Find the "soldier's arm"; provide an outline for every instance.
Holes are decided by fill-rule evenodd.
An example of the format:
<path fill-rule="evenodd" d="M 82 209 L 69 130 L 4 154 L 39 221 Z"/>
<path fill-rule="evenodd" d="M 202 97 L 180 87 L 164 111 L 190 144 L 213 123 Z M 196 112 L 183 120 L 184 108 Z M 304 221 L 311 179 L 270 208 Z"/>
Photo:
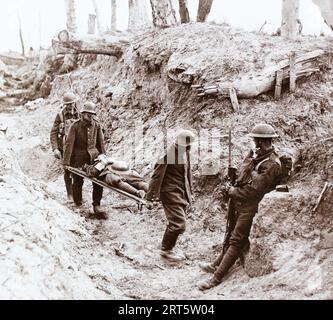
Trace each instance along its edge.
<path fill-rule="evenodd" d="M 98 150 L 101 154 L 106 154 L 105 146 L 105 142 L 103 133 L 101 125 L 98 125 L 97 140 L 97 146 L 96 146 Z"/>
<path fill-rule="evenodd" d="M 160 181 L 162 178 L 162 172 L 164 172 L 166 168 L 166 164 L 156 164 L 154 168 L 154 171 L 149 184 L 148 190 L 146 195 L 146 199 L 149 201 L 155 201 L 159 200 L 159 191 Z"/>
<path fill-rule="evenodd" d="M 71 125 L 65 144 L 64 150 L 63 165 L 68 166 L 70 165 L 70 162 L 74 146 L 75 139 L 76 135 L 76 127 L 75 125 Z"/>
<path fill-rule="evenodd" d="M 280 166 L 276 163 L 271 161 L 267 161 L 261 165 L 260 169 L 260 173 L 253 177 L 251 184 L 248 184 L 241 187 L 237 187 L 233 188 L 230 194 L 234 200 L 242 201 L 246 200 L 255 199 L 261 199 L 266 193 L 271 191 L 275 187 L 274 183 L 279 175 L 280 173 Z"/>
<path fill-rule="evenodd" d="M 50 139 L 52 150 L 53 152 L 55 149 L 59 149 L 58 143 L 58 139 L 59 127 L 61 123 L 61 120 L 59 115 L 58 113 L 54 121 L 50 134 Z"/>

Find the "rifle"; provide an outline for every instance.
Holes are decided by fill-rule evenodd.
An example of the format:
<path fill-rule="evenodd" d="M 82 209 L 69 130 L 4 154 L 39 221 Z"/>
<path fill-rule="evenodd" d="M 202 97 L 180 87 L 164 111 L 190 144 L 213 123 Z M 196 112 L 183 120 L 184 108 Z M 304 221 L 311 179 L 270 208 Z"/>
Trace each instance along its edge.
<path fill-rule="evenodd" d="M 231 236 L 231 232 L 232 232 L 235 226 L 236 221 L 235 220 L 235 211 L 234 204 L 231 198 L 229 196 L 228 203 L 227 216 L 226 229 L 224 237 L 223 246 L 223 256 L 227 250 L 229 246 L 229 241 Z M 237 174 L 237 168 L 233 167 L 232 164 L 232 137 L 231 128 L 229 128 L 228 141 L 228 180 L 231 185 L 234 186 L 236 182 Z"/>

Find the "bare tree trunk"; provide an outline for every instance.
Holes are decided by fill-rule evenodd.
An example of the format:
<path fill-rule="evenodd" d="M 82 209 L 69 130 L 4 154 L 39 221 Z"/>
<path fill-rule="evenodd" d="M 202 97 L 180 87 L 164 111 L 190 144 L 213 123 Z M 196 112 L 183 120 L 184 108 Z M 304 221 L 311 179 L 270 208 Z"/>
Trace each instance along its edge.
<path fill-rule="evenodd" d="M 286 38 L 295 39 L 299 33 L 299 0 L 282 0 L 282 17 L 281 32 L 281 36 Z"/>
<path fill-rule="evenodd" d="M 153 19 L 153 23 L 155 27 L 162 28 L 170 27 L 171 26 L 176 25 L 177 22 L 175 14 L 175 11 L 173 10 L 171 0 L 150 0 L 152 11 Z"/>
<path fill-rule="evenodd" d="M 100 35 L 103 34 L 104 30 L 102 23 L 100 14 L 98 6 L 96 0 L 92 0 L 92 2 L 94 7 L 96 18 L 98 31 Z"/>
<path fill-rule="evenodd" d="M 93 14 L 89 14 L 88 27 L 88 34 L 95 34 L 96 17 L 97 16 Z"/>
<path fill-rule="evenodd" d="M 21 45 L 22 51 L 22 55 L 24 58 L 25 54 L 25 49 L 23 37 L 22 30 L 21 21 L 19 13 L 18 13 L 19 29 L 19 34 Z"/>
<path fill-rule="evenodd" d="M 181 23 L 189 23 L 190 21 L 189 13 L 187 5 L 187 0 L 179 0 L 179 11 L 180 15 Z"/>
<path fill-rule="evenodd" d="M 129 13 L 128 22 L 128 29 L 131 30 L 132 30 L 135 25 L 136 15 L 135 8 L 136 10 L 134 0 L 128 0 Z"/>
<path fill-rule="evenodd" d="M 333 29 L 333 2 L 330 0 L 313 0 L 314 3 L 320 8 L 322 16 L 324 19 L 325 23 L 329 26 L 332 31 Z"/>
<path fill-rule="evenodd" d="M 197 22 L 205 22 L 208 17 L 209 13 L 210 13 L 213 1 L 214 0 L 199 0 L 199 4 L 197 16 Z"/>
<path fill-rule="evenodd" d="M 149 25 L 149 22 L 147 16 L 148 11 L 147 8 L 146 2 L 142 0 L 128 0 L 129 10 L 128 30 L 135 30 L 143 28 Z"/>
<path fill-rule="evenodd" d="M 67 30 L 72 33 L 76 33 L 77 31 L 76 17 L 76 13 L 75 0 L 65 0 L 66 14 L 67 19 L 66 22 Z"/>
<path fill-rule="evenodd" d="M 111 30 L 114 31 L 117 29 L 117 5 L 116 0 L 111 0 Z"/>

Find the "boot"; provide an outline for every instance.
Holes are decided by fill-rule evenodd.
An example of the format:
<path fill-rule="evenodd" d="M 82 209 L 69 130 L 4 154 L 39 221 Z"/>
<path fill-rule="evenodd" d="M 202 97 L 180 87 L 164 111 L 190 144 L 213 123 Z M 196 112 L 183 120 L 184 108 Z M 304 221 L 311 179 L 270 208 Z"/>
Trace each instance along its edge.
<path fill-rule="evenodd" d="M 65 187 L 66 187 L 67 197 L 68 202 L 72 202 L 71 203 L 74 201 L 73 198 L 73 182 L 69 172 L 67 170 L 64 175 Z"/>
<path fill-rule="evenodd" d="M 209 279 L 204 281 L 201 281 L 197 283 L 197 287 L 202 291 L 207 290 L 219 285 L 222 282 L 213 277 Z"/>
<path fill-rule="evenodd" d="M 217 267 L 209 263 L 199 263 L 199 266 L 202 271 L 209 273 L 214 273 L 216 271 Z"/>
<path fill-rule="evenodd" d="M 142 199 L 145 197 L 145 191 L 143 190 L 138 190 L 137 192 L 137 196 Z"/>
<path fill-rule="evenodd" d="M 167 228 L 163 236 L 162 243 L 161 247 L 162 251 L 171 251 L 174 247 L 177 241 L 179 235 L 180 234 L 172 231 L 171 231 Z"/>
<path fill-rule="evenodd" d="M 67 194 L 67 202 L 69 203 L 73 203 L 74 202 L 73 195 L 71 194 Z"/>
<path fill-rule="evenodd" d="M 161 250 L 160 254 L 162 258 L 163 258 L 171 262 L 180 262 L 186 259 L 185 255 L 183 253 L 179 252 L 175 252 L 172 250 Z"/>
<path fill-rule="evenodd" d="M 93 207 L 94 215 L 91 217 L 96 219 L 107 220 L 108 218 L 108 217 L 106 213 L 106 212 L 101 209 L 100 205 L 94 205 Z"/>

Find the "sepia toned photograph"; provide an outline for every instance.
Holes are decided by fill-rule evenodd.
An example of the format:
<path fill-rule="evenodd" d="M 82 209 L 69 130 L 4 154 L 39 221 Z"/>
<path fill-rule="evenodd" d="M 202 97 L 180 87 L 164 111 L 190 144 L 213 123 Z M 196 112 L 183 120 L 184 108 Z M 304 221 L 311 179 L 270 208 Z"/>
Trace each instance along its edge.
<path fill-rule="evenodd" d="M 333 0 L 0 0 L 0 300 L 94 300 L 123 301 L 112 311 L 120 316 L 135 315 L 147 318 L 158 315 L 215 315 L 219 312 L 215 303 L 226 300 L 333 300 Z M 131 303 L 147 300 L 146 306 L 136 307 Z M 148 301 L 163 301 L 157 308 L 149 305 Z"/>

